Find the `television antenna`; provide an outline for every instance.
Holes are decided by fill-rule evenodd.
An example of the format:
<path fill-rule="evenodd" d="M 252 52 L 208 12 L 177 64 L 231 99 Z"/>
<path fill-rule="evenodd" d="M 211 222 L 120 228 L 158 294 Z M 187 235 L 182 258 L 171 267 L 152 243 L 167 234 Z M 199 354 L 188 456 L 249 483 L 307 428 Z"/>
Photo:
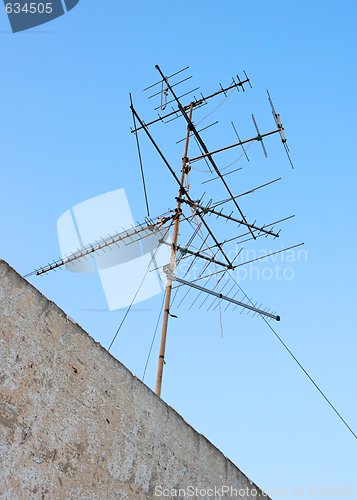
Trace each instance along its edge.
<path fill-rule="evenodd" d="M 166 282 L 156 384 L 156 395 L 161 396 L 163 374 L 169 321 L 170 317 L 176 317 L 170 311 L 181 288 L 186 291 L 179 305 L 183 302 L 190 291 L 197 292 L 191 307 L 203 294 L 205 298 L 200 308 L 205 304 L 208 298 L 214 299 L 207 308 L 221 309 L 221 304 L 225 303 L 225 311 L 229 307 L 261 316 L 266 320 L 280 321 L 280 315 L 245 296 L 241 297 L 231 273 L 240 266 L 303 245 L 300 243 L 245 262 L 236 262 L 240 252 L 232 259 L 225 248 L 230 241 L 244 242 L 264 237 L 275 239 L 279 237 L 281 230 L 275 228 L 293 216 L 283 218 L 277 221 L 260 224 L 247 218 L 241 206 L 239 199 L 282 180 L 278 178 L 239 194 L 234 193 L 227 181 L 227 176 L 236 171 L 227 172 L 219 166 L 216 160 L 223 152 L 239 148 L 245 158 L 249 161 L 247 149 L 256 142 L 260 143 L 265 157 L 268 153 L 264 142 L 269 136 L 279 135 L 292 168 L 293 166 L 280 116 L 276 111 L 269 93 L 268 98 L 276 127 L 264 132 L 260 131 L 255 116 L 251 115 L 255 131 L 254 135 L 242 140 L 234 123 L 232 125 L 237 141 L 217 149 L 209 149 L 201 133 L 218 122 L 199 129 L 194 119 L 194 114 L 219 96 L 226 98 L 234 91 L 244 92 L 253 87 L 245 71 L 242 80 L 237 74 L 226 87 L 219 83 L 219 89 L 210 94 L 196 96 L 199 87 L 177 94 L 177 88 L 191 80 L 192 76 L 185 76 L 188 66 L 168 76 L 156 65 L 160 80 L 144 89 L 150 99 L 158 98 L 157 117 L 147 122 L 143 120 L 134 105 L 130 93 L 130 107 L 133 119 L 133 127 L 130 131 L 135 135 L 144 192 L 147 216 L 142 223 L 99 239 L 25 276 L 41 275 L 65 266 L 69 268 L 82 260 L 116 246 L 128 246 L 142 240 L 160 236 L 159 243 L 170 247 L 170 259 L 164 267 Z M 139 134 L 145 135 L 175 181 L 178 189 L 174 202 L 175 207 L 157 217 L 151 218 L 139 138 Z M 186 136 L 176 143 L 184 142 L 180 172 L 176 172 L 154 138 L 150 128 L 157 123 L 169 123 L 176 120 L 183 120 L 186 126 Z M 191 195 L 190 174 L 194 164 L 204 161 L 212 177 L 208 181 L 218 180 L 225 193 L 225 198 L 217 201 L 205 199 L 205 192 L 198 200 Z M 203 266 L 194 280 L 187 279 L 187 273 L 181 274 L 180 262 L 190 259 L 189 270 L 196 261 Z M 222 237 L 210 224 L 213 217 L 235 228 L 235 233 L 229 237 Z M 180 231 L 182 224 L 189 228 L 189 241 L 183 241 Z M 168 230 L 172 230 L 171 240 L 167 239 Z M 199 149 L 194 153 L 191 143 Z M 187 104 L 182 100 L 190 96 Z M 212 286 L 212 279 L 217 281 Z"/>

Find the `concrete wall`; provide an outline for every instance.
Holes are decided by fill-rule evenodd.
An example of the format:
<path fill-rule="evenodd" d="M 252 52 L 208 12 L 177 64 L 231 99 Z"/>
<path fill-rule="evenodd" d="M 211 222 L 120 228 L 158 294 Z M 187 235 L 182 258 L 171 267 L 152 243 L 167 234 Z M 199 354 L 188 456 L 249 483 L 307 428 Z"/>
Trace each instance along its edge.
<path fill-rule="evenodd" d="M 0 360 L 0 499 L 31 499 L 137 499 L 160 498 L 161 487 L 178 489 L 190 486 L 204 488 L 231 486 L 247 497 L 254 496 L 256 486 L 207 440 L 193 429 L 170 407 L 161 400 L 57 307 L 30 285 L 5 263 L 0 260 Z M 208 497 L 209 492 L 192 498 L 219 498 L 219 495 Z M 266 498 L 258 489 L 257 498 Z"/>

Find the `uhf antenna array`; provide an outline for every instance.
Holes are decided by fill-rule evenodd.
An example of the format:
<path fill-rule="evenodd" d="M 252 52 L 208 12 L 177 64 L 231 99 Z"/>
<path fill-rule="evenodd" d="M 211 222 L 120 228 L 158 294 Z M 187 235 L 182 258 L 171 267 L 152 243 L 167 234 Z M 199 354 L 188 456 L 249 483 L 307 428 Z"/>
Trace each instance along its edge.
<path fill-rule="evenodd" d="M 293 169 L 293 165 L 280 116 L 276 111 L 269 93 L 268 98 L 275 124 L 274 129 L 261 133 L 255 118 L 251 115 L 256 135 L 242 140 L 233 122 L 232 126 L 238 141 L 210 151 L 200 133 L 211 125 L 198 130 L 193 114 L 218 96 L 228 97 L 234 91 L 243 92 L 252 87 L 246 72 L 242 80 L 237 74 L 225 88 L 220 83 L 217 91 L 205 96 L 195 88 L 178 96 L 177 88 L 192 78 L 182 76 L 188 66 L 166 77 L 160 67 L 156 66 L 160 80 L 143 89 L 150 94 L 148 99 L 159 98 L 160 104 L 156 107 L 157 117 L 147 122 L 142 119 L 134 105 L 130 94 L 130 107 L 133 118 L 133 127 L 131 132 L 135 135 L 146 203 L 147 217 L 143 223 L 119 233 L 105 237 L 63 258 L 34 271 L 26 276 L 44 274 L 106 250 L 114 245 L 129 245 L 153 234 L 162 234 L 160 243 L 171 246 L 170 261 L 164 268 L 167 280 L 166 284 L 156 385 L 156 395 L 161 396 L 162 382 L 168 326 L 172 306 L 182 288 L 187 290 L 178 307 L 182 304 L 190 291 L 198 292 L 190 307 L 199 301 L 202 293 L 205 297 L 199 308 L 204 305 L 209 297 L 213 300 L 208 308 L 220 308 L 221 303 L 226 303 L 225 310 L 229 307 L 239 308 L 255 315 L 260 315 L 267 319 L 279 321 L 280 316 L 248 298 L 245 294 L 240 298 L 241 289 L 231 272 L 243 265 L 303 245 L 299 244 L 244 262 L 235 262 L 240 252 L 233 259 L 228 256 L 227 244 L 233 241 L 241 243 L 262 237 L 279 238 L 280 230 L 275 227 L 293 216 L 262 225 L 247 219 L 240 205 L 240 199 L 281 180 L 278 178 L 239 194 L 234 194 L 225 177 L 234 172 L 223 173 L 216 160 L 222 152 L 239 147 L 248 161 L 247 146 L 255 142 L 260 143 L 266 157 L 267 153 L 264 141 L 268 136 L 279 135 Z M 176 183 L 178 191 L 174 201 L 176 206 L 166 213 L 155 218 L 150 217 L 149 207 L 139 137 L 144 133 Z M 186 127 L 186 136 L 178 142 L 185 142 L 180 172 L 176 172 L 151 133 L 152 126 L 158 123 L 166 124 L 179 119 L 184 120 Z M 219 180 L 227 196 L 220 201 L 205 200 L 205 193 L 197 200 L 190 195 L 191 186 L 188 180 L 193 163 L 204 160 L 210 172 L 214 176 L 211 180 Z M 234 235 L 222 238 L 211 225 L 212 217 L 228 222 L 236 229 Z M 187 280 L 187 274 L 197 261 L 203 266 L 194 280 Z M 181 242 L 180 229 L 181 223 L 190 228 L 190 236 L 187 242 Z M 199 155 L 190 155 L 192 137 L 198 147 Z M 185 273 L 181 273 L 180 263 L 189 259 L 190 263 Z M 166 239 L 168 229 L 172 229 L 172 241 Z M 189 102 L 184 104 L 183 99 L 191 95 Z M 194 240 L 200 239 L 199 247 Z"/>
<path fill-rule="evenodd" d="M 176 214 L 174 222 L 170 264 L 166 268 L 167 279 L 156 387 L 156 393 L 160 396 L 161 392 L 167 333 L 173 289 L 184 286 L 215 297 L 215 301 L 224 301 L 249 310 L 256 314 L 279 321 L 279 316 L 245 301 L 240 301 L 229 295 L 222 294 L 222 290 L 218 291 L 201 285 L 198 281 L 206 278 L 205 285 L 210 281 L 210 276 L 227 273 L 242 264 L 235 264 L 228 256 L 224 245 L 233 239 L 221 241 L 212 229 L 208 220 L 210 216 L 214 215 L 247 230 L 248 239 L 255 240 L 262 235 L 278 238 L 280 231 L 275 231 L 273 225 L 258 226 L 253 222 L 248 222 L 238 202 L 239 195 L 234 195 L 215 159 L 221 152 L 240 147 L 248 160 L 246 145 L 256 141 L 260 143 L 265 156 L 267 156 L 264 139 L 276 133 L 280 136 L 290 163 L 293 168 L 280 116 L 276 111 L 269 93 L 268 98 L 272 111 L 276 127 L 272 130 L 261 133 L 253 114 L 252 118 L 256 132 L 255 136 L 242 140 L 239 136 L 234 123 L 232 125 L 238 141 L 230 145 L 214 150 L 208 148 L 201 135 L 202 130 L 198 130 L 193 117 L 195 110 L 204 106 L 212 99 L 223 94 L 226 98 L 234 90 L 246 92 L 246 87 L 252 88 L 250 80 L 245 72 L 243 80 L 237 75 L 226 88 L 220 84 L 220 89 L 205 97 L 201 92 L 198 98 L 193 94 L 200 89 L 196 88 L 180 95 L 177 94 L 177 87 L 191 78 L 190 76 L 175 82 L 175 78 L 189 68 L 187 67 L 166 77 L 158 64 L 156 68 L 160 76 L 159 80 L 143 90 L 152 92 L 148 99 L 160 96 L 160 105 L 154 110 L 159 111 L 156 118 L 145 123 L 137 111 L 130 96 L 130 106 L 133 116 L 134 127 L 131 132 L 135 134 L 137 140 L 140 163 L 142 158 L 139 147 L 138 132 L 143 131 L 177 183 L 178 193 L 176 200 Z M 149 129 L 158 122 L 167 123 L 180 118 L 186 122 L 186 135 L 180 175 L 176 173 L 155 140 Z M 205 160 L 210 170 L 221 182 L 228 196 L 225 200 L 215 203 L 211 200 L 207 203 L 203 203 L 203 197 L 199 200 L 192 199 L 190 192 L 190 185 L 187 181 L 193 163 Z M 180 224 L 190 219 L 192 215 L 199 221 L 196 227 L 207 233 L 199 250 L 193 250 L 187 245 L 182 246 L 179 241 L 179 232 Z M 197 280 L 190 281 L 178 276 L 179 262 L 184 258 L 200 259 L 207 262 Z M 190 156 L 189 151 L 191 137 L 195 139 L 200 151 L 200 155 Z M 233 204 L 233 209 L 229 214 L 218 207 L 227 203 Z M 215 265 L 216 271 L 205 277 L 205 272 L 210 265 Z M 192 93 L 193 97 L 188 104 L 184 104 L 181 99 Z M 182 210 L 185 205 L 192 214 L 187 218 Z M 191 244 L 197 233 L 196 229 L 190 239 Z M 166 112 L 168 105 L 172 105 L 171 111 Z M 250 191 L 258 189 L 264 186 L 260 186 Z M 221 281 L 222 275 L 217 282 Z M 221 271 L 216 270 L 221 267 Z"/>

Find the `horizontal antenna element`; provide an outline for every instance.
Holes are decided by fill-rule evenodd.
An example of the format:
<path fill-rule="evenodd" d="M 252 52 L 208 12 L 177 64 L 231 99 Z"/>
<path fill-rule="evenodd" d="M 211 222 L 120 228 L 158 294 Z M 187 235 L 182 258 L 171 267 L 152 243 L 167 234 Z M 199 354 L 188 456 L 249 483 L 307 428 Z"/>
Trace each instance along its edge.
<path fill-rule="evenodd" d="M 159 232 L 167 222 L 175 218 L 175 214 L 171 216 L 167 217 L 158 218 L 157 221 L 146 225 L 141 225 L 123 232 L 108 236 L 108 237 L 87 246 L 68 256 L 53 262 L 47 265 L 29 273 L 24 276 L 26 278 L 34 275 L 39 276 L 61 267 L 72 263 L 80 259 L 85 258 L 120 242 L 123 242 L 129 244 L 140 239 L 148 236 L 155 232 Z M 142 237 L 140 233 L 147 232 L 147 234 Z M 131 239 L 134 237 L 140 235 L 138 239 Z"/>
<path fill-rule="evenodd" d="M 220 293 L 206 288 L 191 282 L 184 280 L 173 275 L 169 275 L 172 281 L 176 281 L 181 284 L 194 288 L 200 291 L 216 297 L 216 298 L 232 303 L 236 305 L 254 312 L 266 317 L 273 319 L 280 322 L 280 316 L 272 314 L 264 310 L 255 307 L 243 302 L 234 299 L 224 295 Z"/>

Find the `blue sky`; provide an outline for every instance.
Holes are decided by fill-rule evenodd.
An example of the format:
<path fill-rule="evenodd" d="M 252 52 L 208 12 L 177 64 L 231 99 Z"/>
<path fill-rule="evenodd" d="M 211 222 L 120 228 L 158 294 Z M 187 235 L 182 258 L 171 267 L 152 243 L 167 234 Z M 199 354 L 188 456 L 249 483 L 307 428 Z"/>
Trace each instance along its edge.
<path fill-rule="evenodd" d="M 235 193 L 281 176 L 284 181 L 244 201 L 244 210 L 265 224 L 267 218 L 296 214 L 295 220 L 283 227 L 281 241 L 268 247 L 268 240 L 254 242 L 256 250 L 270 250 L 305 241 L 305 252 L 297 263 L 281 262 L 294 270 L 293 280 L 245 279 L 243 285 L 248 294 L 281 313 L 282 323 L 273 325 L 355 430 L 357 426 L 355 294 L 356 268 L 354 260 L 356 199 L 355 124 L 356 37 L 355 33 L 356 5 L 355 1 L 243 2 L 236 0 L 180 2 L 131 2 L 82 0 L 70 13 L 37 29 L 12 35 L 3 7 L 0 18 L 1 102 L 1 257 L 23 274 L 59 256 L 56 228 L 57 218 L 75 203 L 124 186 L 136 219 L 142 219 L 145 211 L 134 139 L 130 133 L 131 120 L 128 93 L 132 92 L 138 109 L 148 119 L 153 108 L 141 90 L 158 78 L 153 67 L 159 63 L 167 74 L 187 65 L 204 94 L 216 90 L 219 82 L 228 83 L 234 74 L 248 71 L 254 90 L 232 97 L 229 104 L 216 111 L 220 124 L 207 131 L 204 137 L 213 149 L 234 141 L 229 124 L 233 119 L 244 136 L 254 135 L 249 115 L 253 111 L 263 130 L 273 126 L 264 89 L 268 88 L 282 116 L 296 169 L 292 172 L 277 138 L 265 141 L 270 157 L 266 161 L 257 146 L 250 148 L 251 162 L 229 180 Z M 356 441 L 259 319 L 227 311 L 222 339 L 217 311 L 191 310 L 183 306 L 177 310 L 179 318 L 171 321 L 162 397 L 236 463 L 250 477 L 267 491 L 286 489 L 285 498 L 313 497 L 313 489 L 325 488 L 324 498 L 357 497 Z M 63 271 L 30 281 L 61 307 L 103 345 L 107 347 L 123 315 L 123 311 L 107 312 L 99 280 L 94 276 L 79 276 Z M 111 352 L 141 378 L 162 297 L 157 297 L 134 308 Z M 171 208 L 177 187 L 144 138 L 143 153 L 153 214 Z M 182 152 L 174 143 L 185 134 L 184 125 L 178 123 L 171 129 L 158 126 L 152 132 L 178 170 Z M 157 339 L 145 379 L 154 388 L 158 344 Z M 212 194 L 218 198 L 223 194 L 217 184 L 211 183 Z"/>

